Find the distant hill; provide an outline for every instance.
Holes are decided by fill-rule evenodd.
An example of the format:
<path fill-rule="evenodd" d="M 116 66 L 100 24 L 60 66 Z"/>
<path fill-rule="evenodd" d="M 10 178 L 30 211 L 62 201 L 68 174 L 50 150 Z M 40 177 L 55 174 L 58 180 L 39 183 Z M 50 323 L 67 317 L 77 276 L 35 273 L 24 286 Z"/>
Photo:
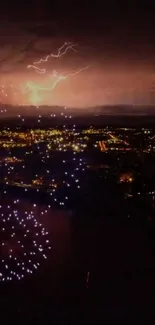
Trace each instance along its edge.
<path fill-rule="evenodd" d="M 38 116 L 40 113 L 42 116 L 46 116 L 50 114 L 57 114 L 57 116 L 62 116 L 66 114 L 71 114 L 72 116 L 87 115 L 91 114 L 94 115 L 104 115 L 108 116 L 112 115 L 112 116 L 116 115 L 129 116 L 133 116 L 139 115 L 137 116 L 146 115 L 155 115 L 155 106 L 149 106 L 119 105 L 109 105 L 99 106 L 84 108 L 72 107 L 74 108 L 66 108 L 66 110 L 64 106 L 47 106 L 43 105 L 38 107 L 38 108 L 34 106 L 14 106 L 10 105 L 0 104 L 0 117 L 8 117 L 21 115 L 28 116 Z"/>

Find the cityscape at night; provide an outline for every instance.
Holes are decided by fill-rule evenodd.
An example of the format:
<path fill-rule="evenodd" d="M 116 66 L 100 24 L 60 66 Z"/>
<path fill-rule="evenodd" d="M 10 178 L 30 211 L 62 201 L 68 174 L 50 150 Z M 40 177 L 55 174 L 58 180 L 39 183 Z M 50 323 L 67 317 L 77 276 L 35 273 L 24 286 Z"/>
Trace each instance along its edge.
<path fill-rule="evenodd" d="M 41 116 L 38 124 L 38 118 L 31 120 L 31 125 L 28 125 L 30 119 L 16 118 L 16 124 L 11 125 L 12 121 L 8 120 L 6 126 L 1 127 L 0 135 L 1 157 L 0 163 L 1 175 L 1 185 L 3 189 L 3 195 L 6 195 L 18 193 L 19 197 L 31 200 L 33 204 L 43 201 L 47 202 L 48 208 L 54 205 L 54 207 L 75 210 L 78 208 L 79 202 L 84 207 L 86 204 L 86 198 L 88 195 L 90 210 L 94 207 L 94 199 L 103 200 L 103 191 L 116 191 L 115 196 L 118 195 L 117 202 L 119 198 L 124 206 L 125 210 L 119 211 L 122 215 L 129 210 L 125 208 L 130 202 L 143 201 L 139 206 L 139 210 L 143 207 L 142 211 L 150 221 L 153 217 L 154 201 L 155 187 L 154 189 L 155 130 L 151 127 L 143 127 L 111 125 L 100 126 L 73 124 L 60 124 L 67 121 L 65 118 L 59 119 L 58 125 L 52 126 L 47 126 L 45 122 L 49 123 L 50 116 L 42 121 Z M 131 214 L 127 216 L 135 219 L 134 203 L 132 205 Z M 116 214 L 116 207 L 110 206 L 114 214 Z M 106 208 L 108 200 L 104 205 L 103 212 Z M 150 210 L 150 215 L 148 215 L 148 207 Z M 99 190 L 95 187 L 95 182 Z"/>
<path fill-rule="evenodd" d="M 1 26 L 0 31 L 0 302 L 1 324 L 76 324 L 155 324 L 155 318 L 155 71 L 155 4 L 153 0 L 135 1 L 119 1 L 84 3 L 74 1 L 56 2 L 36 0 L 24 2 L 3 2 L 0 11 Z"/>
<path fill-rule="evenodd" d="M 31 310 L 32 317 L 38 317 L 51 309 L 51 301 L 54 309 L 58 310 L 54 317 L 60 317 L 62 310 L 69 310 L 76 307 L 87 315 L 85 308 L 92 306 L 96 309 L 96 304 L 102 301 L 103 289 L 106 308 L 115 308 L 117 295 L 118 310 L 121 306 L 121 314 L 128 304 L 132 309 L 139 299 L 137 310 L 144 304 L 152 311 L 148 297 L 155 282 L 153 274 L 155 270 L 154 260 L 155 208 L 155 128 L 152 119 L 138 116 L 130 117 L 84 115 L 72 116 L 65 106 L 60 112 L 51 110 L 52 114 L 40 115 L 34 117 L 20 114 L 2 119 L 0 125 L 0 178 L 1 196 L 0 209 L 1 213 L 0 242 L 1 255 L 0 262 L 0 285 L 2 290 L 4 311 L 9 300 L 14 299 L 11 305 L 11 313 L 19 312 L 15 308 L 20 308 L 20 315 L 27 315 L 26 308 L 36 308 L 35 312 Z M 144 293 L 140 300 L 139 292 L 141 285 L 145 286 Z M 28 300 L 32 289 L 33 303 Z M 125 303 L 123 297 L 130 300 Z M 44 298 L 47 305 L 42 305 Z"/>

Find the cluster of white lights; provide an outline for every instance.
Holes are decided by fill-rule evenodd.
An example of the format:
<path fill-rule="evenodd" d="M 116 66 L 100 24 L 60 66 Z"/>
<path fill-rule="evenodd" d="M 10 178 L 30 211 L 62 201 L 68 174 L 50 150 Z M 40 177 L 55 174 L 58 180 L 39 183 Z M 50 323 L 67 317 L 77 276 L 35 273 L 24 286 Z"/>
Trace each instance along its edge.
<path fill-rule="evenodd" d="M 35 147 L 37 151 L 38 159 L 40 156 L 40 162 L 44 164 L 45 163 L 44 175 L 40 176 L 47 176 L 49 180 L 52 177 L 50 181 L 52 184 L 47 191 L 49 194 L 53 202 L 63 207 L 68 199 L 67 193 L 65 193 L 63 198 L 59 199 L 59 190 L 61 187 L 61 185 L 56 186 L 53 184 L 57 184 L 57 180 L 53 173 L 51 169 L 46 167 L 46 163 L 48 163 L 48 159 L 51 158 L 52 152 L 52 147 L 63 149 L 62 151 L 67 151 L 66 146 L 65 148 L 66 139 L 68 139 L 69 134 L 72 134 L 72 140 L 70 143 L 70 147 L 69 149 L 72 153 L 72 157 L 66 158 L 61 161 L 65 167 L 64 175 L 62 175 L 62 179 L 61 183 L 64 187 L 69 188 L 74 190 L 75 188 L 80 189 L 80 182 L 81 172 L 85 171 L 85 163 L 79 151 L 80 145 L 82 145 L 81 139 L 77 141 L 77 137 L 78 133 L 76 131 L 76 125 L 73 125 L 72 129 L 68 130 L 66 125 L 63 125 L 63 133 L 61 137 L 61 135 L 56 137 L 52 135 L 50 136 L 50 140 L 45 148 L 41 147 L 38 140 L 36 143 Z M 23 174 L 22 170 L 27 168 L 25 164 L 25 159 L 23 159 L 18 165 L 18 161 L 17 161 L 15 165 L 5 162 L 5 168 L 6 166 L 5 174 L 7 179 L 5 182 L 6 185 L 11 185 L 20 187 L 24 188 L 25 192 L 28 192 L 31 188 L 36 187 L 36 191 L 40 193 L 40 187 L 32 184 L 27 184 L 26 180 L 24 181 L 10 181 L 14 178 L 15 168 L 16 164 L 19 166 L 17 168 L 19 176 Z M 68 170 L 68 162 L 70 166 L 72 160 L 72 171 Z M 38 178 L 38 175 L 34 175 L 34 177 Z M 32 156 L 33 154 L 33 150 L 31 150 Z M 11 150 L 9 154 L 11 157 Z M 43 140 L 45 143 L 46 139 Z M 40 137 L 41 140 L 41 134 Z"/>
<path fill-rule="evenodd" d="M 0 206 L 1 224 L 0 231 L 0 248 L 1 252 L 0 263 L 0 281 L 2 282 L 15 280 L 19 280 L 23 279 L 26 275 L 31 274 L 38 269 L 41 264 L 44 260 L 48 258 L 48 251 L 51 249 L 48 232 L 47 232 L 42 224 L 36 220 L 35 216 L 36 212 L 35 210 L 36 205 L 34 205 L 32 210 L 30 209 L 24 210 L 22 204 L 19 200 L 13 201 L 8 205 L 3 202 L 3 205 Z M 41 212 L 42 215 L 48 211 L 46 210 Z"/>

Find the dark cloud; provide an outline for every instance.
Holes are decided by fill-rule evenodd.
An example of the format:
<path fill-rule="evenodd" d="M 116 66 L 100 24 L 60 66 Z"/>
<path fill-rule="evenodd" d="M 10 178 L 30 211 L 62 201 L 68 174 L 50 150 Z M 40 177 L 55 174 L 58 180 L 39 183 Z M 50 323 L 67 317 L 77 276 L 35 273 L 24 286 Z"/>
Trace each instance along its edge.
<path fill-rule="evenodd" d="M 52 38 L 46 37 L 46 40 L 44 37 L 40 37 L 36 35 L 37 33 L 28 28 L 24 25 L 20 24 L 15 24 L 3 24 L 0 30 L 0 70 L 2 73 L 10 71 L 11 72 L 18 70 L 28 63 L 29 60 L 33 60 L 37 56 L 44 53 L 47 54 L 52 46 Z M 41 26 L 38 27 L 41 28 Z"/>

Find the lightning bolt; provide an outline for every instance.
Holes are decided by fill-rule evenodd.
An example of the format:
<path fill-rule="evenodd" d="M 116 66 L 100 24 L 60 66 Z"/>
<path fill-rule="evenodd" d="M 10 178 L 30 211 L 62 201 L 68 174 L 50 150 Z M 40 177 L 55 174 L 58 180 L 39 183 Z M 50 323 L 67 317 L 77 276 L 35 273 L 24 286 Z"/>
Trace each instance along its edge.
<path fill-rule="evenodd" d="M 34 65 L 28 65 L 27 68 L 31 68 L 35 69 L 35 71 L 41 74 L 45 74 L 46 73 L 46 69 L 41 69 L 37 67 Z"/>
<path fill-rule="evenodd" d="M 39 64 L 43 62 L 47 62 L 49 58 L 53 57 L 54 58 L 58 58 L 66 54 L 69 49 L 73 50 L 73 51 L 77 52 L 75 48 L 73 47 L 77 46 L 77 44 L 73 44 L 69 42 L 65 42 L 57 51 L 57 54 L 53 54 L 47 55 L 44 59 L 40 59 L 39 61 L 34 62 L 34 64 Z"/>
<path fill-rule="evenodd" d="M 38 61 L 33 62 L 33 64 L 32 65 L 28 65 L 27 68 L 31 68 L 35 69 L 35 71 L 41 74 L 44 74 L 48 71 L 45 69 L 41 69 L 36 66 L 36 65 L 40 64 L 44 62 L 49 62 L 47 61 L 51 58 L 59 58 L 64 55 L 66 54 L 69 49 L 74 50 L 72 51 L 77 52 L 75 48 L 74 47 L 78 45 L 74 44 L 73 44 L 66 42 L 57 50 L 57 53 L 55 54 L 52 53 L 48 55 L 44 58 L 42 58 Z"/>
<path fill-rule="evenodd" d="M 72 72 L 64 72 L 60 74 L 55 70 L 50 74 L 46 71 L 48 70 L 44 68 L 40 68 L 36 65 L 47 62 L 51 58 L 59 58 L 67 53 L 68 50 L 70 49 L 76 52 L 77 52 L 74 47 L 78 45 L 66 42 L 58 49 L 56 54 L 50 54 L 45 57 L 46 58 L 42 58 L 38 61 L 34 61 L 32 65 L 28 65 L 27 68 L 33 68 L 37 73 L 42 74 L 47 74 L 50 81 L 50 86 L 47 87 L 39 85 L 33 82 L 27 82 L 26 87 L 22 90 L 25 92 L 30 92 L 31 94 L 31 100 L 34 104 L 34 102 L 38 104 L 40 99 L 39 92 L 40 91 L 53 91 L 60 82 L 67 79 L 69 77 L 75 76 L 81 72 L 89 68 L 89 66 L 84 67 L 76 70 Z M 54 78 L 54 81 L 52 83 L 51 78 Z"/>
<path fill-rule="evenodd" d="M 85 70 L 89 68 L 91 66 L 85 66 L 87 67 L 80 68 L 77 70 L 71 73 L 66 74 L 68 75 L 58 74 L 59 73 L 55 70 L 54 69 L 52 76 L 56 78 L 56 79 L 50 87 L 45 87 L 38 85 L 35 84 L 37 83 L 29 82 L 28 82 L 26 86 L 29 90 L 33 89 L 44 90 L 54 90 L 56 86 L 60 81 L 65 80 L 69 77 L 72 76 L 74 76 Z"/>

